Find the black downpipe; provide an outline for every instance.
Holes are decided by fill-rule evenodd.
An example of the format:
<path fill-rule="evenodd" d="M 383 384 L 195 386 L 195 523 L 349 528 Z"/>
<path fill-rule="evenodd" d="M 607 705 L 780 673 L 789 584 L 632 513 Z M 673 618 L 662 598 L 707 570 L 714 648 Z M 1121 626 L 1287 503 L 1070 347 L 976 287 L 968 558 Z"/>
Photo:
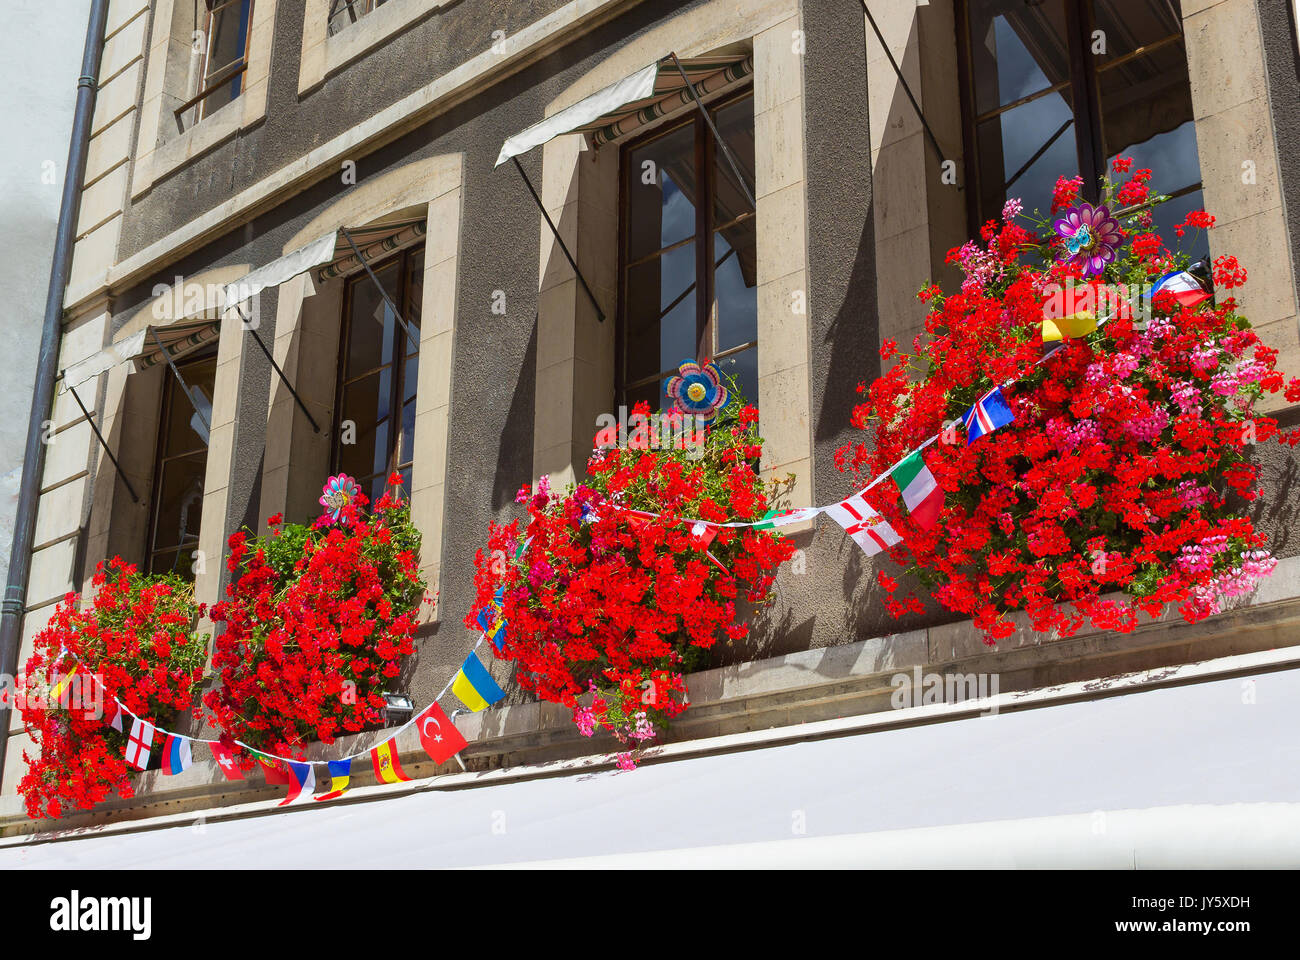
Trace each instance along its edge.
<path fill-rule="evenodd" d="M 22 622 L 28 583 L 30 561 L 45 453 L 42 430 L 53 404 L 65 295 L 69 275 L 100 65 L 109 0 L 92 0 L 77 94 L 36 373 L 11 550 L 8 581 L 0 607 L 0 691 L 11 695 L 0 697 L 0 780 L 2 784 L 17 663 L 20 651 Z"/>

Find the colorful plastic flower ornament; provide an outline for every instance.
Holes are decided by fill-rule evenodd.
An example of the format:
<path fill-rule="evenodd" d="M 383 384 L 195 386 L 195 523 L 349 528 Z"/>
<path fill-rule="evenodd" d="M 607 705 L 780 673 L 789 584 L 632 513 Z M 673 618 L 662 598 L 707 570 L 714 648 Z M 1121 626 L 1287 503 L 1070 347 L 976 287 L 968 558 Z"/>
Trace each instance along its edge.
<path fill-rule="evenodd" d="M 667 396 L 675 401 L 677 408 L 685 413 L 702 418 L 705 424 L 710 423 L 730 400 L 729 392 L 716 365 L 707 361 L 703 365 L 688 359 L 679 364 L 678 375 L 669 378 L 665 387 Z"/>
<path fill-rule="evenodd" d="M 1087 202 L 1063 211 L 1063 216 L 1054 221 L 1053 226 L 1057 234 L 1065 240 L 1066 256 L 1062 259 L 1080 266 L 1084 277 L 1100 275 L 1108 264 L 1115 260 L 1117 250 L 1123 241 L 1124 235 L 1118 223 L 1111 215 L 1107 206 L 1103 204 L 1094 206 Z"/>
<path fill-rule="evenodd" d="M 344 473 L 329 478 L 318 501 L 330 515 L 332 521 L 337 522 L 344 508 L 356 498 L 361 490 L 353 479 Z"/>

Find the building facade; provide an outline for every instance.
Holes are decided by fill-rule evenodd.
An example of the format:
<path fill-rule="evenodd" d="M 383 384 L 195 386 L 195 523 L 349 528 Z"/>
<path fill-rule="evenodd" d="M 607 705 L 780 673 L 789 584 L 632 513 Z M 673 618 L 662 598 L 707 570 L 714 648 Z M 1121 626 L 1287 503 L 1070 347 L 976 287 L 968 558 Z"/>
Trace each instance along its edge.
<path fill-rule="evenodd" d="M 653 395 L 682 355 L 718 357 L 760 408 L 765 471 L 796 476 L 792 504 L 830 504 L 854 491 L 834 452 L 856 436 L 849 423 L 858 383 L 880 374 L 879 346 L 924 332 L 921 285 L 955 281 L 945 257 L 1014 194 L 1044 202 L 1058 173 L 1094 179 L 1121 152 L 1155 168 L 1178 213 L 1204 206 L 1219 218 L 1205 253 L 1234 253 L 1251 273 L 1242 308 L 1289 373 L 1300 371 L 1300 156 L 1288 148 L 1300 127 L 1295 18 L 1286 0 L 929 0 L 803 0 L 459 0 L 112 0 L 59 362 L 63 375 L 45 467 L 19 663 L 60 598 L 86 586 L 98 560 L 118 555 L 147 569 L 186 571 L 207 604 L 223 595 L 225 540 L 275 514 L 311 520 L 324 478 L 340 469 L 367 482 L 402 472 L 423 537 L 422 569 L 438 599 L 400 681 L 418 707 L 439 693 L 473 641 L 460 620 L 473 603 L 473 558 L 491 522 L 516 516 L 515 491 L 547 474 L 557 485 L 581 477 L 599 416 Z M 973 627 L 936 606 L 900 622 L 883 611 L 871 561 L 833 524 L 792 528 L 800 553 L 779 577 L 776 603 L 758 614 L 752 636 L 691 680 L 692 706 L 669 734 L 682 740 L 887 709 L 897 671 L 997 674 L 1004 692 L 1293 645 L 1300 625 L 1300 524 L 1292 505 L 1296 460 L 1272 449 L 1260 454 L 1268 493 L 1256 507 L 1282 564 L 1249 603 L 1195 625 L 1155 621 L 1126 636 L 1087 632 L 1059 641 L 1024 629 L 990 650 Z M 461 719 L 470 770 L 591 754 L 562 709 L 529 701 L 500 660 L 491 669 L 510 695 L 502 706 Z M 536 123 L 673 54 L 699 85 L 702 107 L 685 95 L 586 135 L 563 134 L 498 166 L 503 144 Z M 141 793 L 81 819 L 139 815 L 160 805 L 233 802 L 263 787 L 227 784 L 211 762 L 175 778 L 143 774 Z M 11 714 L 0 819 L 14 825 L 25 733 Z M 117 465 L 86 428 L 78 397 L 96 420 Z M 1295 407 L 1272 412 L 1294 426 Z"/>

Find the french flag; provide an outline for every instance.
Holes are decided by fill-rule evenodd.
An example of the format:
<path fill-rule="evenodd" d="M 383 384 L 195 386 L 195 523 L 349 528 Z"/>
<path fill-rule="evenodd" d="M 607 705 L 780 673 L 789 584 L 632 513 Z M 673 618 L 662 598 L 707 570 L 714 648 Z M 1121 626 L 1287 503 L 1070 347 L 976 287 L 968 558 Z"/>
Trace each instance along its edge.
<path fill-rule="evenodd" d="M 1162 276 L 1153 284 L 1151 295 L 1153 303 L 1157 296 L 1163 293 L 1171 293 L 1177 302 L 1184 307 L 1191 308 L 1208 299 L 1210 295 L 1193 274 L 1186 271 L 1173 271 Z"/>
<path fill-rule="evenodd" d="M 971 406 L 963 417 L 963 421 L 967 429 L 967 444 L 969 445 L 980 437 L 990 433 L 1000 427 L 1013 422 L 1014 416 L 1000 387 L 994 387 Z"/>

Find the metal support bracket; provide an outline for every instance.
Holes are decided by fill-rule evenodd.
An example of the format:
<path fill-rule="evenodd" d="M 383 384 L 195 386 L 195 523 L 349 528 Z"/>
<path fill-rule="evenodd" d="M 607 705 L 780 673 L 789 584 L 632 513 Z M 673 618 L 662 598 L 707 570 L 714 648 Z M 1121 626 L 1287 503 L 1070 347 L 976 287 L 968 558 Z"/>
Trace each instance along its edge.
<path fill-rule="evenodd" d="M 88 422 L 98 441 L 112 463 L 117 473 L 126 487 L 134 503 L 138 504 L 141 502 L 132 485 L 121 467 L 119 462 L 103 436 L 95 421 L 94 417 L 88 410 L 77 393 L 74 387 L 69 387 L 69 391 Z"/>
<path fill-rule="evenodd" d="M 703 117 L 715 141 L 723 152 L 733 176 L 749 203 L 751 209 L 756 211 L 756 202 L 748 184 L 741 174 L 733 155 L 725 141 L 721 136 L 694 86 L 690 81 L 676 53 L 674 52 L 669 55 L 673 61 L 681 77 L 696 105 Z"/>

